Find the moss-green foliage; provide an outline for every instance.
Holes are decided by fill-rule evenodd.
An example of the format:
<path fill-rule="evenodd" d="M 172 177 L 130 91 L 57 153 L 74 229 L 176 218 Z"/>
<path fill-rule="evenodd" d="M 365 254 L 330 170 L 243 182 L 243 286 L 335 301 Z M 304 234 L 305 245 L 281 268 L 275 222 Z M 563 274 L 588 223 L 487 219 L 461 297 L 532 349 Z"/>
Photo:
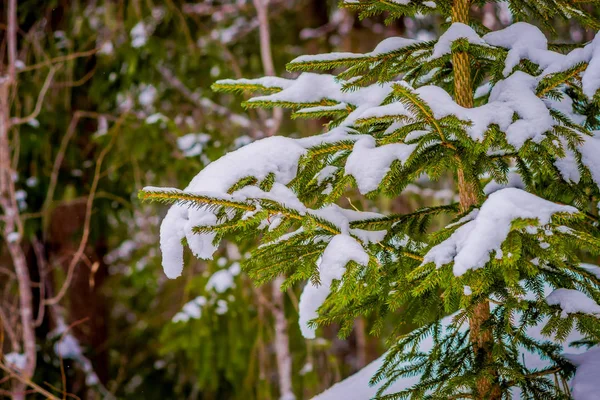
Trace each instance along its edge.
<path fill-rule="evenodd" d="M 600 302 L 599 279 L 578 267 L 581 261 L 600 254 L 597 208 L 600 193 L 576 148 L 598 125 L 598 94 L 591 100 L 582 95 L 579 75 L 586 67 L 585 63 L 541 78 L 535 93 L 542 99 L 572 98 L 575 110 L 587 119 L 582 125 L 549 105 L 555 124 L 539 142 L 529 141 L 519 148 L 509 144 L 500 126 L 490 125 L 481 140 L 475 140 L 467 133 L 471 123 L 453 115 L 437 118 L 431 108 L 412 88 L 428 84 L 440 86 L 452 94 L 455 78 L 451 53 L 431 60 L 434 41 L 413 44 L 385 54 L 293 62 L 287 65 L 290 71 L 335 70 L 343 90 L 352 91 L 369 84 L 388 82 L 400 77 L 412 85 L 396 84 L 384 104 L 401 103 L 408 112 L 352 120 L 349 139 L 313 146 L 299 162 L 297 176 L 287 185 L 309 209 L 303 213 L 262 197 L 233 202 L 214 197 L 156 191 L 140 192 L 141 198 L 206 208 L 223 207 L 233 212 L 221 215 L 219 225 L 197 227 L 199 233 L 214 232 L 218 238 L 260 234 L 263 243 L 242 266 L 259 284 L 285 274 L 285 288 L 304 280 L 319 283 L 318 261 L 333 235 L 350 234 L 370 256 L 366 265 L 349 262 L 342 281 L 336 281 L 314 324 L 340 323 L 340 336 L 347 336 L 356 317 L 367 316 L 373 320 L 372 334 L 382 333 L 386 319 L 395 313 L 402 314 L 400 325 L 388 339 L 391 349 L 384 364 L 372 382 L 385 382 L 378 393 L 385 399 L 442 399 L 477 393 L 477 382 L 484 377 L 497 379 L 505 396 L 509 396 L 510 387 L 518 386 L 529 398 L 567 398 L 561 385 L 555 386 L 552 375 L 538 374 L 523 364 L 520 352 L 526 349 L 551 361 L 562 378 L 570 378 L 574 368 L 561 356 L 559 343 L 576 327 L 588 343 L 600 342 L 600 325 L 595 317 L 581 314 L 560 318 L 561 310 L 545 302 L 544 287 L 575 288 Z M 432 263 L 422 263 L 423 257 L 433 246 L 446 240 L 469 219 L 463 219 L 471 210 L 462 210 L 455 204 L 421 209 L 407 215 L 363 216 L 351 221 L 348 230 L 312 211 L 339 202 L 356 183 L 343 169 L 354 147 L 353 135 L 371 135 L 379 146 L 397 143 L 415 144 L 415 149 L 405 162 L 394 162 L 377 188 L 366 196 L 398 196 L 410 184 L 424 174 L 435 180 L 460 170 L 475 191 L 479 205 L 487 199 L 482 187 L 490 178 L 506 184 L 511 166 L 522 176 L 526 190 L 548 200 L 574 205 L 580 210 L 574 214 L 558 213 L 542 227 L 537 219 L 515 220 L 506 239 L 484 267 L 455 277 L 451 262 L 438 268 Z M 493 85 L 506 78 L 503 73 L 507 50 L 458 40 L 452 45 L 452 52 L 466 52 L 470 56 L 474 86 L 487 82 Z M 596 24 L 575 2 L 550 0 L 536 1 L 508 1 L 516 19 L 536 18 L 542 25 L 551 25 L 552 18 L 574 15 L 583 23 Z M 332 118 L 331 126 L 339 126 L 358 105 L 336 108 L 336 100 L 327 98 L 311 102 L 264 99 L 244 102 L 245 107 L 291 107 L 296 117 Z M 364 18 L 384 12 L 389 21 L 401 16 L 435 12 L 450 17 L 451 1 L 436 1 L 436 8 L 416 0 L 405 5 L 383 0 L 363 0 L 344 4 Z M 469 321 L 476 305 L 487 300 L 495 305 L 485 328 L 493 331 L 493 359 L 483 359 L 474 352 L 469 337 Z M 578 183 L 565 181 L 553 162 L 565 156 L 567 148 L 576 154 L 582 176 Z M 421 375 L 420 383 L 399 393 L 383 396 L 385 389 L 399 377 Z M 230 92 L 268 88 L 246 82 L 231 81 L 214 85 L 215 90 Z M 446 214 L 456 223 L 436 232 L 427 229 L 431 219 Z M 543 69 L 524 59 L 513 69 L 538 77 Z M 234 188 L 255 184 L 267 192 L 270 186 L 246 176 Z M 541 324 L 546 338 L 534 337 L 527 329 Z M 380 240 L 363 240 L 366 233 L 386 231 Z M 427 338 L 433 343 L 430 352 L 424 353 L 418 347 Z M 408 334 L 401 334 L 403 326 L 418 327 Z M 423 131 L 417 138 L 407 139 L 408 133 Z M 323 178 L 318 175 L 326 166 L 331 173 Z M 444 328 L 441 321 L 444 317 L 453 321 Z M 301 108 L 322 106 L 303 113 Z M 390 132 L 391 124 L 403 123 Z M 473 22 L 479 32 L 486 29 Z M 486 95 L 477 104 L 486 104 Z"/>

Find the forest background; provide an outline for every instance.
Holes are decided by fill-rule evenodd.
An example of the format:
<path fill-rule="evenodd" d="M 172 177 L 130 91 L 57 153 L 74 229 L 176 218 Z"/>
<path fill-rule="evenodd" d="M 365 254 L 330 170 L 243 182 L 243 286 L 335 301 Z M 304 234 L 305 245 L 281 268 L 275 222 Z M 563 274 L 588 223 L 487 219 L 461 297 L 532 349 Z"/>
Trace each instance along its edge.
<path fill-rule="evenodd" d="M 210 86 L 216 79 L 285 75 L 285 63 L 299 55 L 337 51 L 368 52 L 385 37 L 398 36 L 430 40 L 444 31 L 444 21 L 431 17 L 406 17 L 386 26 L 383 17 L 362 19 L 327 0 L 256 0 L 187 2 L 176 0 L 4 0 L 0 6 L 0 100 L 1 172 L 2 240 L 0 244 L 0 398 L 19 398 L 16 388 L 29 398 L 54 398 L 185 399 L 275 399 L 290 390 L 299 398 L 309 398 L 364 366 L 384 352 L 383 340 L 368 335 L 371 321 L 358 319 L 348 340 L 337 339 L 335 325 L 321 330 L 320 339 L 307 341 L 299 333 L 297 309 L 300 286 L 281 294 L 268 285 L 257 287 L 239 270 L 239 262 L 255 243 L 226 243 L 212 262 L 199 261 L 187 253 L 184 277 L 168 281 L 159 263 L 158 228 L 165 210 L 137 201 L 136 192 L 147 184 L 183 188 L 200 169 L 226 152 L 272 134 L 301 137 L 327 121 L 291 121 L 278 113 L 242 109 L 236 96 L 212 93 Z M 446 203 L 457 195 L 449 179 L 410 186 L 398 200 L 374 199 L 378 209 L 399 213 L 422 206 Z M 510 10 L 499 3 L 476 10 L 487 29 L 501 29 L 512 21 Z M 584 43 L 594 36 L 573 22 L 556 21 L 554 42 Z M 20 382 L 14 368 L 31 368 L 33 379 Z M 27 358 L 28 346 L 37 355 L 33 361 Z M 590 5 L 588 9 L 600 18 L 600 9 Z M 224 286 L 222 277 L 225 270 L 231 282 Z M 390 328 L 400 316 L 389 317 Z M 364 201 L 350 195 L 347 202 Z"/>

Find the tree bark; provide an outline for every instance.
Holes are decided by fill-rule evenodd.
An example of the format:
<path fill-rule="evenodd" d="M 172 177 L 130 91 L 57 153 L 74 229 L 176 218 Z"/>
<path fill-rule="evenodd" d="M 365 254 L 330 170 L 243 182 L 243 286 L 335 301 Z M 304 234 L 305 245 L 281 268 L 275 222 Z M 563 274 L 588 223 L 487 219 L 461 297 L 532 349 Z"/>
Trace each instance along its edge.
<path fill-rule="evenodd" d="M 485 300 L 475 305 L 473 316 L 469 319 L 470 329 L 470 339 L 477 363 L 485 365 L 493 363 L 493 335 L 491 329 L 484 327 L 491 317 L 489 301 Z M 467 52 L 453 52 L 452 57 L 454 72 L 454 86 L 456 103 L 463 107 L 472 108 L 474 104 L 473 99 L 473 86 L 469 56 Z M 497 379 L 492 373 L 492 376 L 482 376 L 477 380 L 475 398 L 479 400 L 501 400 L 501 390 Z M 457 167 L 457 177 L 461 210 L 465 211 L 477 203 L 477 193 L 472 183 L 468 182 L 461 166 Z M 472 0 L 454 0 L 452 11 L 452 21 L 469 25 L 469 12 Z"/>
<path fill-rule="evenodd" d="M 281 288 L 284 278 L 279 276 L 272 283 L 272 312 L 275 322 L 275 340 L 274 344 L 276 356 L 280 395 L 280 400 L 295 400 L 292 385 L 292 361 L 289 346 L 288 324 L 285 316 L 284 301 L 284 297 Z M 275 76 L 275 69 L 272 56 L 268 10 L 269 0 L 252 0 L 257 13 L 259 25 L 260 50 L 264 73 L 268 76 Z M 283 114 L 283 110 L 279 108 L 274 108 L 271 121 L 261 118 L 268 137 L 276 134 L 281 124 Z"/>
<path fill-rule="evenodd" d="M 2 210 L 4 225 L 3 233 L 13 264 L 18 283 L 19 293 L 19 313 L 21 325 L 23 349 L 26 361 L 24 367 L 20 372 L 23 380 L 16 381 L 11 395 L 14 400 L 25 399 L 26 386 L 23 382 L 30 379 L 34 374 L 36 363 L 36 357 L 35 334 L 31 285 L 27 261 L 21 245 L 21 236 L 23 232 L 15 197 L 15 190 L 11 160 L 11 153 L 9 141 L 10 121 L 10 96 L 11 88 L 15 87 L 16 35 L 16 0 L 8 0 L 7 21 L 8 64 L 6 70 L 7 76 L 0 78 L 0 206 Z"/>
<path fill-rule="evenodd" d="M 277 365 L 280 394 L 280 400 L 294 400 L 295 396 L 293 392 L 292 383 L 292 361 L 289 349 L 289 341 L 288 326 L 284 310 L 284 296 L 280 286 L 283 282 L 283 277 L 278 277 L 272 283 L 272 292 L 273 314 L 275 322 L 275 349 Z"/>

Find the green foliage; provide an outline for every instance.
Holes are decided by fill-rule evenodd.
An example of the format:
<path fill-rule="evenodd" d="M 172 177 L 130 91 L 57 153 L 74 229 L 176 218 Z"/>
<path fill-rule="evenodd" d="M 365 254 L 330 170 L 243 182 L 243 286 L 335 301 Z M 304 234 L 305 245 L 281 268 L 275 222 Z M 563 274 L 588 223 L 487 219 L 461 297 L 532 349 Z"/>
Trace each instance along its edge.
<path fill-rule="evenodd" d="M 305 280 L 318 287 L 324 274 L 320 266 L 333 239 L 339 235 L 350 236 L 368 256 L 368 262 L 348 261 L 312 323 L 317 326 L 339 323 L 339 336 L 347 337 L 357 317 L 365 316 L 373 321 L 372 333 L 379 334 L 393 313 L 402 313 L 401 323 L 387 339 L 391 349 L 371 383 L 379 385 L 378 399 L 443 399 L 462 396 L 484 398 L 477 385 L 483 378 L 496 382 L 505 398 L 515 386 L 528 398 L 569 398 L 550 374 L 569 380 L 575 370 L 560 354 L 563 342 L 574 328 L 590 343 L 600 343 L 600 325 L 595 317 L 579 312 L 564 318 L 559 307 L 546 304 L 547 288 L 573 288 L 600 302 L 599 279 L 578 266 L 582 261 L 600 255 L 597 208 L 600 192 L 578 148 L 592 135 L 598 121 L 597 94 L 590 99 L 583 95 L 580 77 L 588 65 L 584 62 L 550 74 L 532 60 L 520 59 L 510 73 L 538 79 L 532 96 L 543 100 L 554 123 L 542 136 L 516 146 L 498 124 L 487 125 L 479 139 L 471 133 L 475 122 L 451 112 L 443 115 L 420 95 L 419 88 L 433 84 L 454 95 L 462 77 L 456 73 L 455 56 L 467 54 L 472 72 L 467 78 L 476 88 L 485 83 L 493 87 L 506 81 L 505 70 L 509 50 L 498 46 L 474 44 L 463 38 L 454 40 L 449 53 L 433 58 L 435 41 L 409 43 L 395 50 L 377 53 L 301 57 L 288 64 L 289 71 L 335 70 L 340 93 L 321 93 L 313 98 L 285 96 L 290 84 L 270 86 L 259 80 L 219 81 L 212 88 L 224 92 L 254 90 L 278 94 L 244 102 L 245 108 L 291 108 L 293 118 L 329 118 L 328 130 L 347 134 L 340 140 L 325 140 L 310 147 L 300 160 L 295 178 L 286 184 L 304 207 L 290 207 L 270 196 L 274 175 L 268 184 L 244 176 L 230 191 L 231 198 L 158 190 L 139 192 L 142 199 L 199 207 L 209 212 L 219 208 L 217 225 L 196 227 L 196 232 L 217 234 L 217 238 L 259 235 L 262 243 L 242 266 L 258 284 L 285 275 L 284 289 Z M 438 265 L 426 257 L 435 247 L 461 235 L 484 205 L 489 195 L 483 188 L 486 181 L 505 186 L 515 171 L 522 177 L 524 189 L 548 201 L 574 205 L 573 212 L 555 212 L 550 221 L 542 222 L 537 218 L 512 218 L 510 229 L 482 268 L 473 268 L 462 274 L 453 271 L 454 257 Z M 448 204 L 399 215 L 373 215 L 364 210 L 340 208 L 343 197 L 359 186 L 355 177 L 343 172 L 362 137 L 374 141 L 376 150 L 393 145 L 412 146 L 410 156 L 391 162 L 377 188 L 364 194 L 367 198 L 396 197 L 423 174 L 436 181 L 450 173 L 473 191 L 476 204 Z M 404 4 L 389 1 L 363 0 L 343 3 L 364 18 L 385 12 L 388 22 L 404 15 L 435 12 L 450 17 L 452 1 L 425 2 L 413 0 Z M 574 16 L 592 26 L 598 24 L 574 2 L 547 0 L 535 2 L 515 0 L 507 2 L 517 20 L 534 17 L 549 27 L 554 17 Z M 360 97 L 344 96 L 372 84 L 391 88 L 385 101 L 373 106 L 378 112 L 355 115 L 363 104 Z M 481 332 L 472 326 L 478 305 L 493 302 L 492 311 L 481 329 L 491 332 L 489 358 L 471 344 Z M 577 182 L 565 178 L 556 163 L 572 154 L 581 177 Z M 523 351 L 536 354 L 553 365 L 547 372 L 528 368 L 521 359 Z M 391 395 L 386 392 L 397 379 L 419 375 L 420 382 Z M 430 228 L 431 221 L 443 214 L 450 214 L 455 222 L 434 233 Z M 248 185 L 257 187 L 257 195 L 238 200 L 235 192 Z M 559 102 L 568 98 L 574 110 L 560 110 Z M 527 120 L 517 107 L 512 122 Z M 484 95 L 476 103 L 485 105 L 490 98 Z M 411 333 L 401 330 L 407 326 L 416 327 Z M 534 333 L 539 328 L 544 336 Z"/>

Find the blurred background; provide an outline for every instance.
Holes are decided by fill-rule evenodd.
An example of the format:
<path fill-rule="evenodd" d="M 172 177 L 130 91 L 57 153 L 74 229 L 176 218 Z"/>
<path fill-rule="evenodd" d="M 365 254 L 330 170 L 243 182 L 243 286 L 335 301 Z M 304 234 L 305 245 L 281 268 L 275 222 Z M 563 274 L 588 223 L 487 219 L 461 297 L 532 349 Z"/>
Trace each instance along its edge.
<path fill-rule="evenodd" d="M 186 252 L 184 276 L 169 281 L 162 272 L 158 239 L 164 207 L 139 203 L 135 193 L 146 185 L 184 188 L 202 167 L 230 151 L 269 135 L 304 136 L 322 132 L 325 121 L 290 120 L 288 115 L 241 108 L 244 97 L 211 93 L 210 86 L 216 79 L 264 76 L 273 73 L 286 77 L 285 64 L 298 55 L 337 51 L 364 52 L 372 50 L 382 39 L 395 35 L 431 41 L 444 29 L 444 21 L 431 17 L 404 18 L 386 26 L 382 17 L 360 20 L 330 0 L 208 0 L 199 2 L 175 0 L 19 0 L 16 4 L 15 52 L 11 55 L 8 0 L 0 3 L 0 74 L 15 77 L 0 105 L 10 124 L 5 136 L 6 156 L 2 165 L 10 179 L 5 188 L 0 255 L 0 398 L 14 398 L 15 372 L 24 366 L 28 332 L 33 332 L 37 356 L 33 378 L 27 384 L 27 398 L 45 398 L 32 383 L 60 398 L 179 399 L 292 399 L 288 384 L 297 399 L 307 399 L 368 364 L 385 350 L 384 340 L 370 335 L 370 320 L 357 320 L 352 334 L 344 340 L 336 338 L 336 326 L 321 328 L 318 340 L 304 341 L 297 325 L 298 286 L 279 295 L 275 286 L 256 287 L 240 270 L 239 263 L 255 244 L 251 242 L 226 242 L 212 261 L 199 261 Z M 447 203 L 456 196 L 450 179 L 411 185 L 400 198 L 368 201 L 349 191 L 346 200 L 367 210 L 375 203 L 380 210 L 400 212 L 423 206 Z M 511 22 L 511 12 L 501 3 L 474 10 L 488 29 L 499 29 Z M 594 36 L 572 23 L 556 22 L 555 42 L 582 43 Z M 30 327 L 23 324 L 23 305 L 30 294 Z M 291 359 L 291 372 L 282 368 L 281 357 Z M 401 316 L 391 316 L 384 331 L 394 326 Z M 15 250 L 24 256 L 15 263 Z"/>

